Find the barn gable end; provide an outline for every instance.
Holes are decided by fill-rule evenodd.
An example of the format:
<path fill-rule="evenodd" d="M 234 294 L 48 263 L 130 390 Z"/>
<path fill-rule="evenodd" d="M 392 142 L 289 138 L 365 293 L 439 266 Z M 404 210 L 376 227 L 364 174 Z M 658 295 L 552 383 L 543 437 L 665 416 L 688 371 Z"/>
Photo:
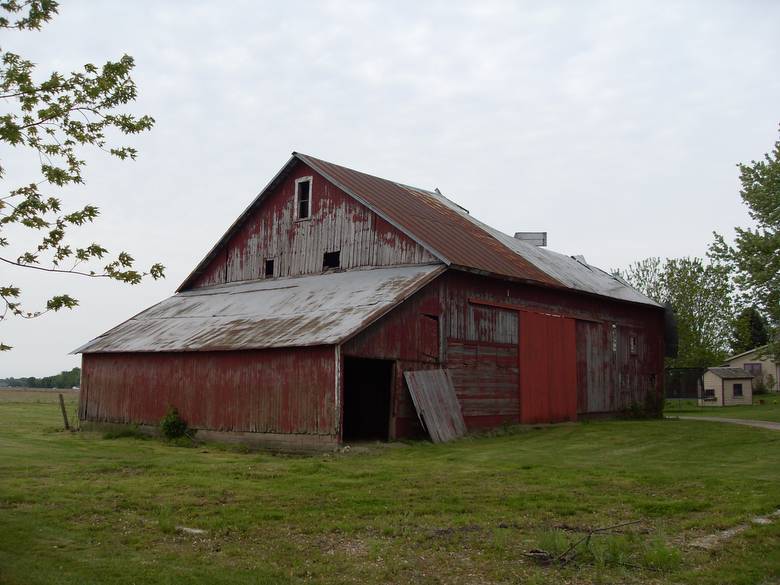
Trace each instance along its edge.
<path fill-rule="evenodd" d="M 179 290 L 264 278 L 267 260 L 273 261 L 273 278 L 322 273 L 324 253 L 339 252 L 340 269 L 431 263 L 439 261 L 430 252 L 304 163 L 294 159 L 289 172 L 260 196 L 255 207 L 244 218 L 235 231 L 223 237 L 212 253 L 213 258 L 200 266 L 185 282 Z M 311 218 L 303 220 L 295 219 L 295 181 L 306 177 L 312 177 Z"/>

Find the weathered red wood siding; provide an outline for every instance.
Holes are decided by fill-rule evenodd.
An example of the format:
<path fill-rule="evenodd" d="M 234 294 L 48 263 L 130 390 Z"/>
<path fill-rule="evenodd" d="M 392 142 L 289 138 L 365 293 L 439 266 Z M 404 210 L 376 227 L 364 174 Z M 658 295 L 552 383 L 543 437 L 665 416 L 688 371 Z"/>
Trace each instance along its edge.
<path fill-rule="evenodd" d="M 345 269 L 367 266 L 383 266 L 437 262 L 436 258 L 415 242 L 302 163 L 298 163 L 290 175 L 285 178 L 247 220 L 196 281 L 195 287 L 264 277 L 266 259 L 274 259 L 274 277 L 321 273 L 323 268 L 323 253 L 340 251 L 340 265 Z M 311 219 L 297 221 L 294 216 L 295 179 L 312 176 Z"/>
<path fill-rule="evenodd" d="M 243 351 L 170 353 L 87 354 L 83 356 L 79 416 L 84 421 L 157 425 L 169 406 L 175 406 L 191 427 L 216 431 L 238 431 L 258 433 L 284 433 L 336 436 L 338 420 L 336 409 L 336 353 L 331 345 L 304 348 Z"/>
<path fill-rule="evenodd" d="M 413 435 L 421 431 L 401 373 L 406 370 L 445 367 L 450 370 L 467 425 L 471 430 L 524 420 L 522 410 L 535 406 L 521 403 L 518 338 L 524 335 L 522 321 L 518 323 L 518 308 L 541 313 L 563 314 L 567 319 L 566 332 L 549 335 L 541 350 L 547 348 L 546 368 L 554 367 L 556 362 L 568 364 L 564 372 L 552 372 L 552 384 L 576 385 L 576 395 L 566 392 L 554 397 L 546 418 L 553 420 L 572 419 L 577 415 L 619 411 L 644 402 L 649 392 L 660 396 L 663 365 L 663 318 L 661 310 L 572 292 L 519 284 L 457 271 L 449 271 L 343 346 L 344 355 L 397 360 L 392 414 L 391 435 L 397 437 Z M 440 330 L 439 360 L 431 355 L 425 319 L 427 315 L 437 317 Z M 630 355 L 629 340 L 632 335 L 637 337 L 637 353 Z M 611 344 L 614 329 L 617 343 Z"/>

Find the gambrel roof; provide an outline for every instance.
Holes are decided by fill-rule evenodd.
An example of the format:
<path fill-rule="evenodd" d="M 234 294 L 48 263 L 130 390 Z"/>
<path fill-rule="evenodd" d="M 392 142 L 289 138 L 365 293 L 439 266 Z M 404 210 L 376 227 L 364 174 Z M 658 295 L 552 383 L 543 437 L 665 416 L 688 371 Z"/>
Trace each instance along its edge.
<path fill-rule="evenodd" d="M 449 267 L 553 288 L 568 289 L 625 301 L 660 307 L 657 303 L 639 292 L 622 279 L 588 264 L 580 257 L 572 257 L 530 244 L 503 233 L 477 220 L 465 210 L 439 193 L 380 178 L 296 152 L 268 185 L 255 199 L 177 290 L 182 291 L 190 287 L 241 225 L 298 163 L 302 162 L 415 241 Z"/>

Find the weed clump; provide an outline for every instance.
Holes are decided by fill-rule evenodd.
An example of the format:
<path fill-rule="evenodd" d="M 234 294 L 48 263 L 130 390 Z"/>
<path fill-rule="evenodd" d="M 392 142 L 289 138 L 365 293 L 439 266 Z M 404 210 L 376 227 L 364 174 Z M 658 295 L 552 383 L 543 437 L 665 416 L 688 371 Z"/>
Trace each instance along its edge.
<path fill-rule="evenodd" d="M 546 531 L 540 534 L 538 540 L 539 547 L 525 554 L 541 564 L 548 566 L 578 566 L 589 565 L 602 570 L 621 567 L 665 573 L 677 570 L 683 561 L 680 551 L 670 546 L 659 536 L 648 540 L 642 537 L 643 532 L 613 532 L 612 529 L 637 523 L 631 522 L 616 525 L 612 527 L 583 530 L 585 536 L 568 536 L 561 530 Z"/>
<path fill-rule="evenodd" d="M 664 409 L 666 402 L 663 397 L 654 392 L 647 392 L 643 402 L 633 401 L 628 408 L 621 413 L 623 418 L 642 420 L 640 419 L 655 419 L 662 418 Z"/>
<path fill-rule="evenodd" d="M 169 439 L 176 439 L 184 436 L 188 429 L 187 423 L 180 415 L 178 411 L 175 407 L 169 407 L 165 416 L 161 419 L 160 428 L 163 436 Z"/>

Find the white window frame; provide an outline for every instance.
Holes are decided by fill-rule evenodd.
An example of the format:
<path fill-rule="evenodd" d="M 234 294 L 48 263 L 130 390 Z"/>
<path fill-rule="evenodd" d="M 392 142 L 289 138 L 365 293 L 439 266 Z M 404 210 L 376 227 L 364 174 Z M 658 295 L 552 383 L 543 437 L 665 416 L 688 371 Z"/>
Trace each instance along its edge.
<path fill-rule="evenodd" d="M 313 176 L 307 176 L 305 177 L 301 177 L 295 180 L 295 184 L 294 205 L 295 203 L 294 216 L 296 221 L 306 221 L 312 218 L 313 202 Z M 299 184 L 303 183 L 308 181 L 309 185 L 309 197 L 308 216 L 303 218 L 299 216 L 300 207 L 299 204 Z"/>

